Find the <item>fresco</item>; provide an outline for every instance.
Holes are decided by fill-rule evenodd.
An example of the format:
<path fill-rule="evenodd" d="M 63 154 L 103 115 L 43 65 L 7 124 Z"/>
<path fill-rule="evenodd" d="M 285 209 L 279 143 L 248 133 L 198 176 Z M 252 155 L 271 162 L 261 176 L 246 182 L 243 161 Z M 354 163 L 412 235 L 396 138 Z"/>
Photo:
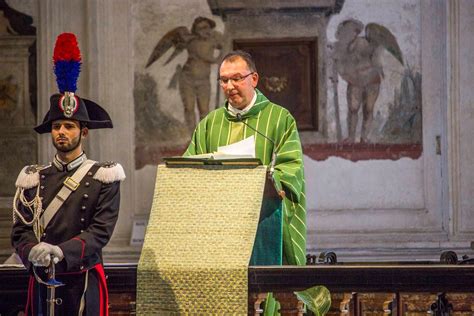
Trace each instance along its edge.
<path fill-rule="evenodd" d="M 383 47 L 389 52 L 403 65 L 403 61 L 402 54 L 395 37 L 388 29 L 381 25 L 374 23 L 370 23 L 365 26 L 365 34 L 360 35 L 364 28 L 363 22 L 353 19 L 349 19 L 340 23 L 337 29 L 336 35 L 337 41 L 334 46 L 334 55 L 335 63 L 338 75 L 347 83 L 347 91 L 346 98 L 348 106 L 347 123 L 348 135 L 344 142 L 354 142 L 360 109 L 362 112 L 362 124 L 360 142 L 369 142 L 368 133 L 371 127 L 373 118 L 374 106 L 379 95 L 380 86 L 381 82 L 384 78 L 383 65 L 380 60 L 379 53 Z"/>
<path fill-rule="evenodd" d="M 420 41 L 420 11 L 418 1 L 407 1 L 393 2 L 382 0 L 380 5 L 374 6 L 372 1 L 346 1 L 341 13 L 332 17 L 328 27 L 328 52 L 330 68 L 328 79 L 328 143 L 389 145 L 391 144 L 422 145 L 422 115 Z"/>
<path fill-rule="evenodd" d="M 304 33 L 292 32 L 290 38 L 318 38 L 317 73 L 322 76 L 312 83 L 319 95 L 315 105 L 320 120 L 309 129 L 301 122 L 304 154 L 316 160 L 323 160 L 335 155 L 352 160 L 419 158 L 422 152 L 421 41 L 421 23 L 420 4 L 418 0 L 405 0 L 397 1 L 349 0 L 344 2 L 342 10 L 327 17 L 303 17 L 297 23 L 305 24 Z M 277 41 L 282 36 L 277 29 L 260 29 L 251 16 L 243 15 L 238 17 L 240 28 L 237 33 L 225 27 L 231 25 L 220 17 L 212 15 L 206 0 L 184 0 L 178 3 L 166 0 L 134 1 L 133 12 L 135 79 L 134 83 L 135 123 L 135 160 L 137 169 L 159 163 L 163 157 L 182 154 L 199 119 L 223 103 L 217 82 L 217 64 L 224 53 L 230 49 L 227 45 L 241 41 Z M 290 84 L 283 80 L 275 82 L 271 75 L 260 73 L 262 80 L 259 85 L 280 91 Z M 282 25 L 287 19 L 286 14 L 273 13 L 264 16 L 268 25 Z M 297 61 L 292 60 L 284 63 L 293 66 Z M 286 78 L 284 73 L 277 78 Z"/>
<path fill-rule="evenodd" d="M 222 33 L 214 31 L 216 24 L 214 21 L 205 17 L 197 17 L 194 21 L 190 32 L 187 27 L 183 26 L 176 27 L 165 34 L 158 42 L 148 60 L 145 68 L 149 67 L 172 47 L 174 47 L 174 51 L 164 64 L 168 64 L 171 61 L 185 49 L 186 49 L 188 57 L 183 67 L 179 63 L 167 88 L 174 88 L 178 85 L 184 109 L 184 114 L 186 125 L 192 134 L 196 125 L 195 106 L 196 104 L 200 119 L 204 118 L 209 112 L 209 105 L 211 89 L 210 82 L 210 71 L 211 65 L 219 62 L 222 57 Z M 221 53 L 215 56 L 215 50 L 219 50 Z"/>
<path fill-rule="evenodd" d="M 134 81 L 135 131 L 135 165 L 137 169 L 159 163 L 164 156 L 182 155 L 198 121 L 215 108 L 218 103 L 216 72 L 218 63 L 223 55 L 223 34 L 218 29 L 218 21 L 212 17 L 206 1 L 187 0 L 173 5 L 170 1 L 135 1 L 133 8 L 135 37 L 135 77 Z"/>

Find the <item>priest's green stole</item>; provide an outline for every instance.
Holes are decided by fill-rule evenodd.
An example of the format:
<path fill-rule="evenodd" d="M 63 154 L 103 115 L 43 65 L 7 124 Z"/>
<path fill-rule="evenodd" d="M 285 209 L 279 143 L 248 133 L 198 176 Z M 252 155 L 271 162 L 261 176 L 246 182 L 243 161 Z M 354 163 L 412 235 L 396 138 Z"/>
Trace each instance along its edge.
<path fill-rule="evenodd" d="M 247 315 L 248 301 L 248 265 L 251 256 L 259 220 L 266 175 L 266 168 L 262 166 L 222 166 L 216 165 L 188 167 L 168 167 L 159 164 L 157 175 L 152 208 L 137 272 L 137 315 L 168 315 L 189 314 L 212 315 Z"/>

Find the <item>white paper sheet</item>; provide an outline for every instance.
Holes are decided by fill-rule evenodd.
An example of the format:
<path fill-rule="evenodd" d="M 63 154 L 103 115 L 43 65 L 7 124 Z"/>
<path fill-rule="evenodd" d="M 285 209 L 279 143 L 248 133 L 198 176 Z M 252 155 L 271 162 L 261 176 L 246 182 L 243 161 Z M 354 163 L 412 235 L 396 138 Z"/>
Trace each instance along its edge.
<path fill-rule="evenodd" d="M 231 155 L 248 156 L 252 158 L 255 158 L 255 139 L 254 135 L 251 136 L 241 141 L 225 146 L 218 147 L 218 149 L 217 153 L 223 153 L 221 154 Z"/>

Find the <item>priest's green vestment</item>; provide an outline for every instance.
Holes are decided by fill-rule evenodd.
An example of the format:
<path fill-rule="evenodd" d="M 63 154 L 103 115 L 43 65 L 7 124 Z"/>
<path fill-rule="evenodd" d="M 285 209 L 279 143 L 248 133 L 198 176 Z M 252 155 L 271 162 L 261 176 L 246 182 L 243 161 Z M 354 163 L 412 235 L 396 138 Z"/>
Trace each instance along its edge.
<path fill-rule="evenodd" d="M 241 119 L 264 135 L 275 141 L 275 146 L 268 140 L 246 126 L 228 111 L 228 103 L 208 114 L 197 126 L 192 137 L 191 142 L 186 151 L 184 156 L 216 152 L 219 146 L 225 146 L 242 140 L 253 135 L 255 136 L 256 156 L 266 165 L 270 165 L 274 149 L 277 157 L 273 176 L 277 187 L 284 190 L 286 194 L 282 204 L 283 208 L 283 263 L 293 265 L 305 265 L 306 261 L 306 204 L 303 159 L 301 145 L 295 120 L 288 110 L 269 101 L 260 91 L 256 90 L 257 98 L 254 106 L 246 113 L 242 115 Z"/>

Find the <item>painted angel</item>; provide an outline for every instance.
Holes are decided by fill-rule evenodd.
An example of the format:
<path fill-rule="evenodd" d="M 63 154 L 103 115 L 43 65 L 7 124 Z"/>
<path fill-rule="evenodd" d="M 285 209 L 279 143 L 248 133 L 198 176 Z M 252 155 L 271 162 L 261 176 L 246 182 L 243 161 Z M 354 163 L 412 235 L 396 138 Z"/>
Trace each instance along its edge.
<path fill-rule="evenodd" d="M 187 28 L 183 26 L 172 29 L 161 38 L 154 49 L 146 64 L 146 68 L 149 67 L 172 47 L 175 49 L 169 58 L 166 60 L 165 65 L 171 61 L 185 49 L 188 51 L 188 57 L 184 66 L 178 65 L 175 73 L 168 87 L 175 88 L 178 81 L 180 95 L 184 106 L 185 123 L 192 133 L 196 124 L 195 109 L 196 103 L 199 111 L 199 119 L 203 119 L 209 111 L 209 105 L 211 89 L 210 80 L 210 69 L 212 64 L 219 62 L 223 54 L 223 38 L 222 33 L 213 30 L 216 25 L 213 20 L 203 17 L 197 17 L 194 21 L 190 32 Z M 220 51 L 216 57 L 216 50 Z"/>
<path fill-rule="evenodd" d="M 403 66 L 403 60 L 401 51 L 394 35 L 384 26 L 374 23 L 370 23 L 365 26 L 365 36 L 359 36 L 364 29 L 363 23 L 354 19 L 348 19 L 339 24 L 336 33 L 336 37 L 337 41 L 334 45 L 334 53 L 335 65 L 337 72 L 347 83 L 347 92 L 348 114 L 347 118 L 348 132 L 348 137 L 343 141 L 351 143 L 355 142 L 355 137 L 358 120 L 358 114 L 361 107 L 363 112 L 363 118 L 360 142 L 369 142 L 368 137 L 373 119 L 374 106 L 379 94 L 381 82 L 384 78 L 384 74 L 381 59 L 381 53 L 384 49 L 390 52 Z"/>

